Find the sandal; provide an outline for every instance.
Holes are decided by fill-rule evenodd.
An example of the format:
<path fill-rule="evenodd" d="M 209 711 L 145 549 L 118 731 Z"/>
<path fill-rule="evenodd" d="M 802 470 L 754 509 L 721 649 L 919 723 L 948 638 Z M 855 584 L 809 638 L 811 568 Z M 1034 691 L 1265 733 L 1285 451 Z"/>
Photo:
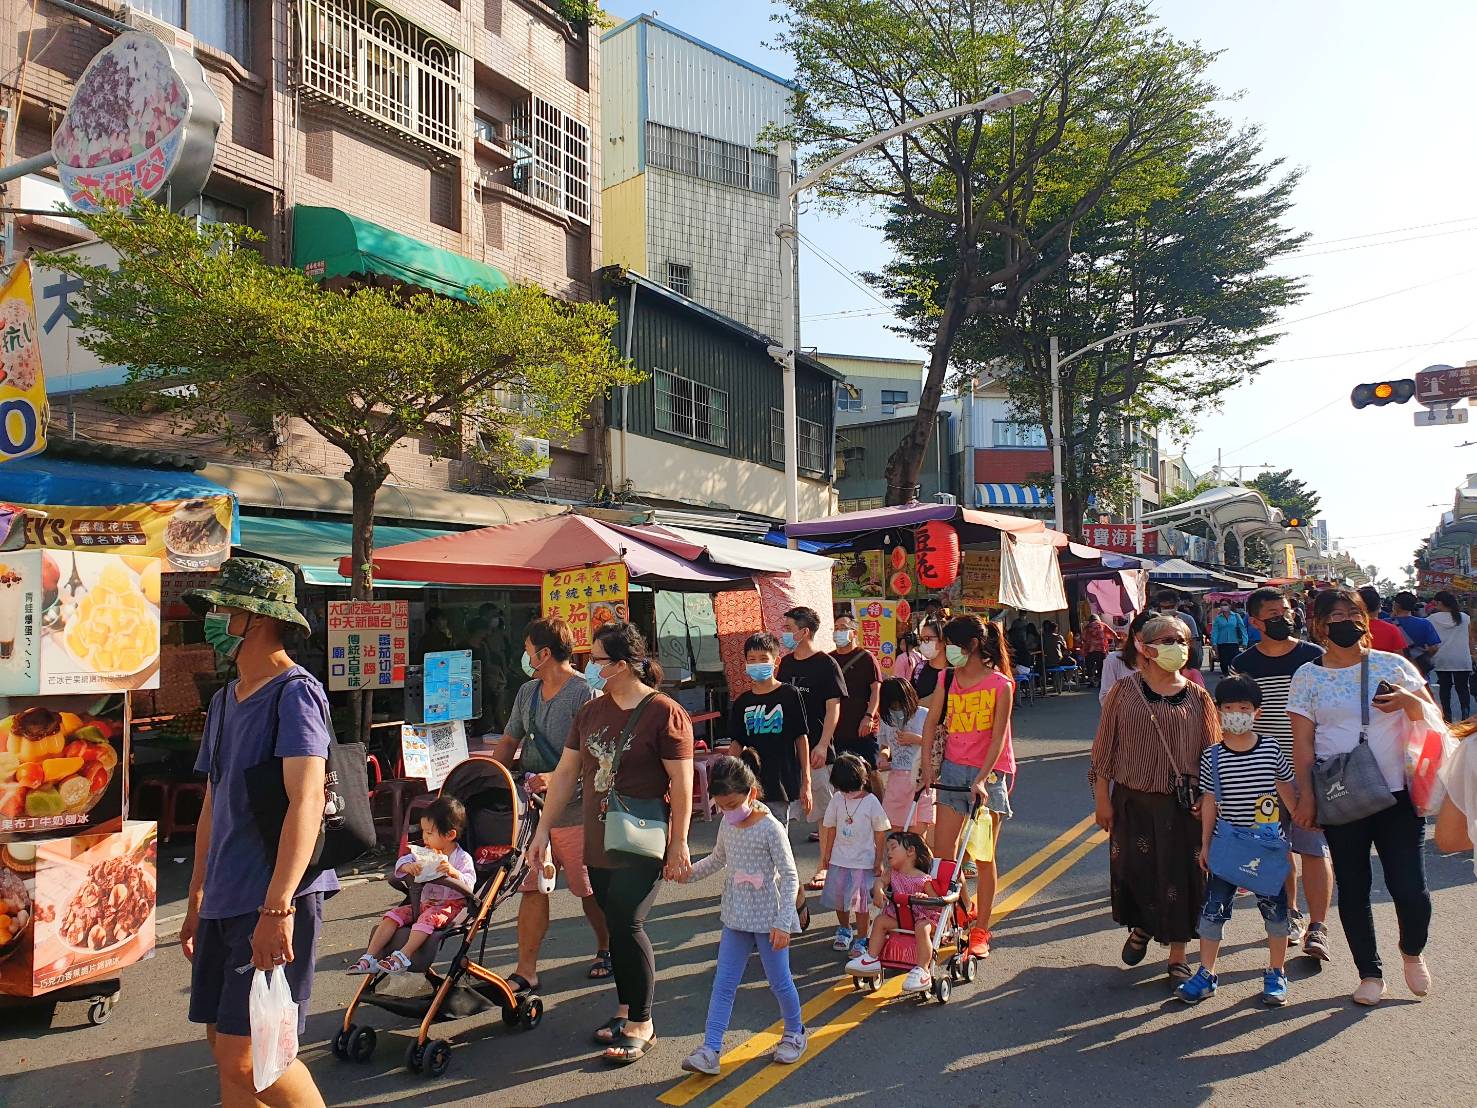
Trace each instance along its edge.
<path fill-rule="evenodd" d="M 801 933 L 807 932 L 811 924 L 811 913 L 808 904 L 802 904 L 797 911 L 799 926 Z"/>
<path fill-rule="evenodd" d="M 587 978 L 599 980 L 610 978 L 613 974 L 612 956 L 610 950 L 599 950 L 594 961 L 587 971 Z"/>
<path fill-rule="evenodd" d="M 519 973 L 513 973 L 506 978 L 506 983 L 513 988 L 515 994 L 538 992 L 541 983 L 537 980 L 530 982 Z"/>
<path fill-rule="evenodd" d="M 1170 962 L 1167 967 L 1168 976 L 1172 981 L 1181 982 L 1189 981 L 1195 974 L 1189 965 L 1183 962 Z"/>
<path fill-rule="evenodd" d="M 805 888 L 808 891 L 821 891 L 824 889 L 827 875 L 827 870 L 818 870 L 816 874 L 806 883 Z"/>
<path fill-rule="evenodd" d="M 1146 955 L 1151 936 L 1140 928 L 1133 928 L 1121 951 L 1121 958 L 1124 964 L 1131 967 L 1140 964 Z"/>
<path fill-rule="evenodd" d="M 367 953 L 360 957 L 358 961 L 345 972 L 351 975 L 358 975 L 363 976 L 372 975 L 380 972 L 377 958 Z"/>
<path fill-rule="evenodd" d="M 596 1029 L 593 1035 L 594 1040 L 598 1045 L 605 1046 L 610 1045 L 623 1035 L 627 1019 L 623 1017 L 614 1017 Z"/>
<path fill-rule="evenodd" d="M 654 1033 L 650 1039 L 643 1039 L 630 1035 L 622 1035 L 611 1042 L 603 1053 L 602 1058 L 607 1061 L 619 1065 L 628 1065 L 640 1059 L 651 1047 L 655 1041 Z"/>
<path fill-rule="evenodd" d="M 397 950 L 378 962 L 378 971 L 393 976 L 402 975 L 410 969 L 412 960 L 401 950 Z"/>

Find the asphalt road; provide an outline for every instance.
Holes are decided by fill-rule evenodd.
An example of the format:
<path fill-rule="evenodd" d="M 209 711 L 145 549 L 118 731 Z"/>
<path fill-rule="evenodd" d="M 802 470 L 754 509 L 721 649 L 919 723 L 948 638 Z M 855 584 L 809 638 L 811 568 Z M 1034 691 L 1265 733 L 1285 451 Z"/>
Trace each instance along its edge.
<path fill-rule="evenodd" d="M 1389 998 L 1377 1011 L 1356 1010 L 1346 999 L 1356 980 L 1335 924 L 1335 961 L 1317 975 L 1300 959 L 1293 963 L 1290 1004 L 1275 1012 L 1260 1006 L 1261 920 L 1244 897 L 1228 930 L 1219 994 L 1194 1010 L 1171 1001 L 1161 959 L 1127 971 L 1117 961 L 1123 935 L 1108 920 L 1106 850 L 1090 821 L 1085 758 L 1096 716 L 1095 696 L 1071 694 L 1022 709 L 1015 726 L 1021 773 L 1000 850 L 1002 879 L 995 949 L 975 984 L 958 986 L 948 1006 L 896 1000 L 896 982 L 874 998 L 850 991 L 822 920 L 795 945 L 793 964 L 812 1030 L 811 1051 L 799 1067 L 777 1067 L 766 1061 L 777 1035 L 777 1011 L 755 960 L 735 1008 L 722 1079 L 687 1078 L 677 1064 L 700 1039 L 718 927 L 719 879 L 663 891 L 650 924 L 660 966 L 656 1046 L 638 1065 L 615 1070 L 596 1060 L 588 1034 L 611 1013 L 611 989 L 583 978 L 592 943 L 572 898 L 558 895 L 543 969 L 547 1016 L 533 1032 L 506 1032 L 496 1012 L 442 1027 L 456 1043 L 449 1073 L 439 1079 L 411 1076 L 403 1067 L 405 1034 L 392 1016 L 373 1010 L 365 1018 L 381 1030 L 377 1055 L 367 1064 L 340 1063 L 325 1049 L 355 981 L 343 975 L 392 895 L 378 881 L 360 879 L 331 902 L 304 1054 L 330 1105 L 618 1105 L 769 1106 L 912 1102 L 924 1097 L 953 1106 L 1092 1101 L 1095 1106 L 1161 1104 L 1477 1105 L 1470 1045 L 1477 1040 L 1477 972 L 1471 954 L 1477 892 L 1470 860 L 1428 855 L 1437 911 L 1428 956 L 1437 983 L 1430 999 L 1414 1003 L 1399 980 L 1393 914 L 1386 900 L 1375 909 L 1393 975 Z M 79 1004 L 0 1015 L 0 1106 L 216 1104 L 213 1070 L 196 1029 L 184 1021 L 189 968 L 171 939 L 154 960 L 125 971 L 122 999 L 109 1024 L 92 1029 Z M 513 904 L 501 911 L 489 948 L 489 965 L 510 971 Z M 694 856 L 710 848 L 716 824 L 697 824 Z M 173 935 L 178 904 L 161 905 L 162 932 Z M 815 864 L 815 847 L 800 845 L 802 874 Z M 178 887 L 182 864 L 161 879 L 161 888 Z"/>

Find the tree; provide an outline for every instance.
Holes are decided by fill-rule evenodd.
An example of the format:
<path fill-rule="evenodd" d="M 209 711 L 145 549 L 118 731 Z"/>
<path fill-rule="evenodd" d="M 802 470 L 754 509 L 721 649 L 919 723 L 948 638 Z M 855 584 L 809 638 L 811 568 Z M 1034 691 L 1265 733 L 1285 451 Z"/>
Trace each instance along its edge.
<path fill-rule="evenodd" d="M 1317 514 L 1320 497 L 1316 492 L 1308 488 L 1305 482 L 1292 477 L 1292 469 L 1263 473 L 1247 482 L 1248 486 L 1261 492 L 1271 506 L 1280 509 L 1287 518 L 1309 519 Z"/>
<path fill-rule="evenodd" d="M 931 347 L 927 377 L 912 428 L 887 463 L 888 502 L 903 502 L 914 492 L 960 329 L 974 319 L 1014 320 L 1035 290 L 1064 268 L 1074 255 L 1077 228 L 1114 190 L 1153 191 L 1155 168 L 1183 159 L 1210 123 L 1209 106 L 1218 94 L 1204 76 L 1213 56 L 1197 46 L 1178 42 L 1157 26 L 1143 0 L 781 0 L 779 46 L 793 53 L 800 90 L 795 99 L 794 137 L 813 148 L 813 165 L 878 132 L 929 113 L 984 99 L 1000 88 L 1031 87 L 1038 96 L 1006 118 L 976 114 L 928 126 L 846 163 L 829 178 L 826 195 L 838 204 L 855 200 L 891 204 L 898 215 L 926 224 L 947 248 L 950 264 L 937 285 L 915 291 L 928 308 L 916 316 L 916 334 Z"/>
<path fill-rule="evenodd" d="M 1138 179 L 1155 182 L 1148 192 L 1125 187 L 1111 194 L 1078 223 L 1071 260 L 1027 292 L 1017 316 L 981 316 L 961 326 L 954 359 L 964 372 L 991 373 L 1004 381 L 1019 417 L 1051 432 L 1049 336 L 1056 335 L 1062 356 L 1110 335 L 1169 319 L 1197 316 L 1205 321 L 1193 327 L 1143 332 L 1060 367 L 1065 526 L 1076 534 L 1090 497 L 1128 510 L 1144 434 L 1190 431 L 1194 416 L 1263 366 L 1262 351 L 1278 337 L 1270 328 L 1278 310 L 1303 296 L 1300 280 L 1266 272 L 1270 264 L 1304 240 L 1282 225 L 1298 175 L 1279 175 L 1281 162 L 1264 160 L 1256 131 L 1229 132 L 1217 122 L 1195 143 L 1188 156 L 1146 164 Z M 953 264 L 953 257 L 918 219 L 900 211 L 887 226 L 899 254 L 881 281 L 902 306 L 915 334 L 934 306 L 916 291 L 933 288 Z M 1035 218 L 1047 222 L 1058 217 L 1049 204 Z M 1049 485 L 1049 471 L 1037 479 Z"/>
<path fill-rule="evenodd" d="M 75 216 L 119 254 L 116 270 L 88 264 L 71 254 L 42 255 L 42 263 L 83 279 L 86 285 L 77 320 L 85 345 L 108 363 L 129 366 L 123 404 L 168 403 L 179 426 L 190 433 L 219 435 L 228 445 L 246 445 L 284 416 L 300 418 L 348 457 L 352 501 L 352 598 L 371 598 L 375 497 L 390 473 L 385 457 L 405 437 L 440 438 L 449 452 L 484 462 L 514 484 L 536 464 L 517 449 L 516 434 L 563 438 L 578 430 L 595 398 L 640 377 L 620 359 L 610 341 L 616 315 L 606 305 L 558 301 L 533 287 L 517 286 L 494 293 L 472 288 L 470 302 L 374 287 L 342 292 L 327 290 L 296 269 L 268 266 L 248 243 L 261 236 L 246 227 L 195 222 L 143 201 L 126 212 L 115 207 Z"/>

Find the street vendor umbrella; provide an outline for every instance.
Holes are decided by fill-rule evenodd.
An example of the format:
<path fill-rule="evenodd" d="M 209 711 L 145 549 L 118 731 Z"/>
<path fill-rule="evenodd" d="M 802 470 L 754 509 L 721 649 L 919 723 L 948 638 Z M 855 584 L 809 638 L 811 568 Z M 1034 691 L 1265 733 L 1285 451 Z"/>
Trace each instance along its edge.
<path fill-rule="evenodd" d="M 375 578 L 486 586 L 540 586 L 544 573 L 620 561 L 626 565 L 632 582 L 684 591 L 718 591 L 752 580 L 751 572 L 714 565 L 704 557 L 689 559 L 649 544 L 588 517 L 567 514 L 449 534 L 376 550 L 372 559 Z M 352 574 L 351 556 L 340 560 L 340 573 Z"/>

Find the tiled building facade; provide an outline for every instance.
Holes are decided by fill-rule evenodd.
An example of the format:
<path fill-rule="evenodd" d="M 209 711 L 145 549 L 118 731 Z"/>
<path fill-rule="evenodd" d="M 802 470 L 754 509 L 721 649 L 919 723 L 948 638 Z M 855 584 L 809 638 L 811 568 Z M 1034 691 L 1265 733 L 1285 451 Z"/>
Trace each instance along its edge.
<path fill-rule="evenodd" d="M 300 206 L 333 208 L 497 269 L 516 282 L 536 283 L 561 298 L 588 299 L 601 250 L 598 40 L 542 0 L 224 0 L 199 7 L 176 0 L 144 0 L 133 9 L 97 6 L 96 11 L 193 47 L 226 114 L 201 210 L 205 218 L 248 223 L 264 233 L 267 260 L 284 265 L 292 261 L 293 211 Z M 78 75 L 115 33 L 43 1 L 0 5 L 0 104 L 5 110 L 1 164 L 47 151 Z M 242 462 L 243 456 L 209 440 L 174 440 L 161 418 L 117 415 L 103 400 L 80 394 L 54 398 L 53 435 L 159 448 L 168 444 L 210 460 Z M 390 456 L 393 483 L 417 487 L 489 492 L 492 475 L 472 463 L 440 456 L 428 443 L 405 441 Z M 337 477 L 344 473 L 344 457 L 299 421 L 263 434 L 246 463 Z M 604 482 L 604 432 L 597 426 L 569 442 L 552 444 L 549 475 L 531 491 L 582 500 Z M 80 238 L 78 225 L 43 215 L 6 215 L 13 252 L 64 247 Z M 4 205 L 13 208 L 50 208 L 61 194 L 48 170 L 5 186 Z M 390 58 L 395 69 L 374 70 L 374 58 Z M 211 21 L 188 26 L 197 10 Z"/>

